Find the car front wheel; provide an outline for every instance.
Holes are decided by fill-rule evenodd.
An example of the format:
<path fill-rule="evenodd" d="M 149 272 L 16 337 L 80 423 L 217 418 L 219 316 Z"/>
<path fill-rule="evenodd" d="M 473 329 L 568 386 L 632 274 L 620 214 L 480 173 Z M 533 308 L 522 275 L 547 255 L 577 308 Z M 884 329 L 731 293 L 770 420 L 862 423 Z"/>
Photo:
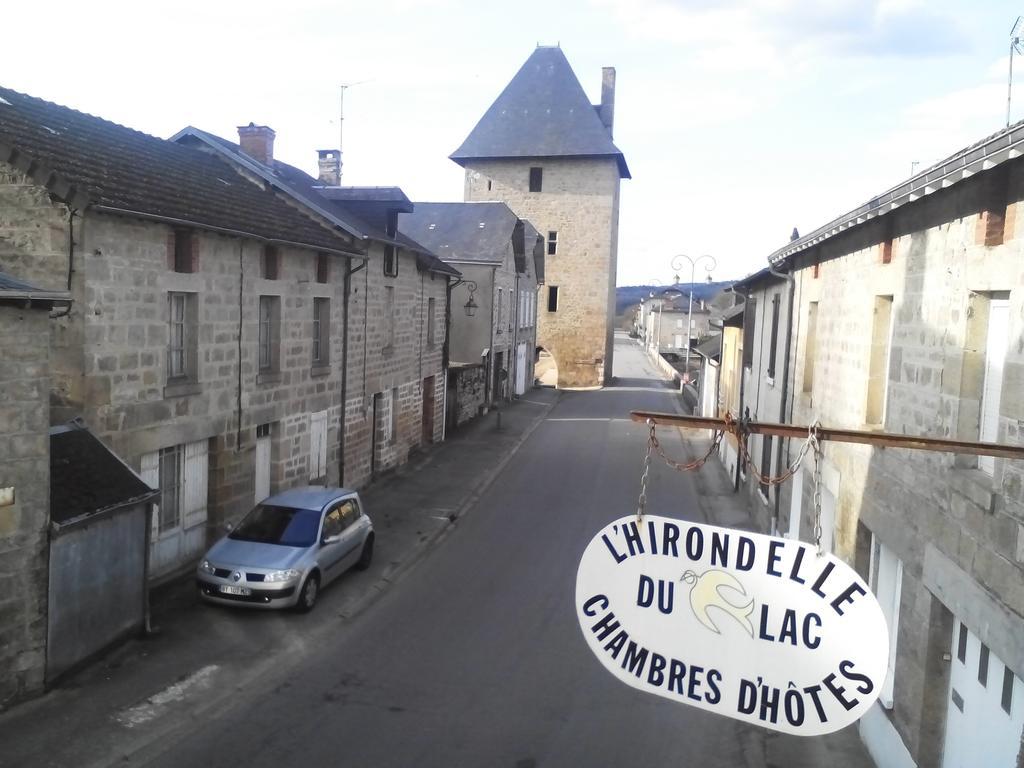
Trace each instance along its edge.
<path fill-rule="evenodd" d="M 318 575 L 314 573 L 308 576 L 302 586 L 298 602 L 296 605 L 296 610 L 305 613 L 312 610 L 316 602 L 318 596 L 320 583 Z"/>
<path fill-rule="evenodd" d="M 373 556 L 374 540 L 375 536 L 371 532 L 364 543 L 360 557 L 355 566 L 358 570 L 366 570 L 371 564 Z"/>

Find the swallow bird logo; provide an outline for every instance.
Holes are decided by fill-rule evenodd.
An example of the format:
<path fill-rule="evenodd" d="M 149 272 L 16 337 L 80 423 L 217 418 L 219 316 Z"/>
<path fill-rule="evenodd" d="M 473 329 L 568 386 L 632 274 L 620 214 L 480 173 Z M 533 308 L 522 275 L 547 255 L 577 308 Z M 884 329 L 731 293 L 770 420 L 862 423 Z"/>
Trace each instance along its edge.
<path fill-rule="evenodd" d="M 736 577 L 725 571 L 710 569 L 699 575 L 691 570 L 687 570 L 679 580 L 691 586 L 689 598 L 691 608 L 698 621 L 716 634 L 722 633 L 709 613 L 709 609 L 716 608 L 735 619 L 752 638 L 754 633 L 750 618 L 754 608 L 753 597 L 741 605 L 731 601 L 727 593 L 730 589 L 741 597 L 747 597 L 744 587 Z"/>

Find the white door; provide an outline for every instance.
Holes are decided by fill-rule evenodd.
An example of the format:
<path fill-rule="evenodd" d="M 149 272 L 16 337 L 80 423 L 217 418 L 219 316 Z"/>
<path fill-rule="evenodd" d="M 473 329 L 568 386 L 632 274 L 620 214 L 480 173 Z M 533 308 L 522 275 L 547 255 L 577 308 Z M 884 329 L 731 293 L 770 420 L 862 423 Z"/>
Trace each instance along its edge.
<path fill-rule="evenodd" d="M 312 413 L 310 419 L 310 481 L 326 477 L 327 471 L 327 421 L 328 411 L 323 411 Z"/>
<path fill-rule="evenodd" d="M 887 672 L 879 698 L 883 707 L 889 709 L 893 708 L 895 662 L 896 658 L 900 609 L 903 565 L 893 550 L 886 546 L 872 534 L 872 542 L 869 579 L 883 613 L 889 631 L 889 654 Z"/>
<path fill-rule="evenodd" d="M 516 368 L 515 391 L 515 395 L 524 395 L 526 388 L 526 369 L 527 365 L 526 352 L 526 344 L 518 344 L 516 352 Z"/>
<path fill-rule="evenodd" d="M 950 682 L 942 766 L 946 768 L 1016 768 L 1024 720 L 1024 683 L 957 618 L 953 627 L 950 668 Z"/>
<path fill-rule="evenodd" d="M 684 347 L 683 338 L 683 334 L 675 334 L 673 344 L 676 349 L 681 349 Z"/>
<path fill-rule="evenodd" d="M 833 552 L 834 546 L 835 522 L 836 510 L 836 500 L 832 493 L 824 487 L 821 487 L 821 545 L 823 550 L 830 553 Z"/>
<path fill-rule="evenodd" d="M 271 444 L 269 429 L 262 432 L 258 430 L 255 449 L 255 494 L 254 502 L 258 504 L 270 495 Z"/>
<path fill-rule="evenodd" d="M 163 449 L 143 456 L 140 474 L 145 482 L 160 489 L 161 493 L 152 509 L 150 576 L 157 577 L 174 571 L 202 552 L 206 544 L 207 498 L 208 482 L 208 441 L 201 440 L 195 442 Z"/>
<path fill-rule="evenodd" d="M 1004 361 L 1008 345 L 1009 317 L 1009 302 L 1005 300 L 992 300 L 990 306 L 985 362 L 985 374 L 982 397 L 981 410 L 980 442 L 998 442 L 999 415 Z M 990 456 L 980 456 L 978 467 L 991 476 L 994 472 L 995 458 Z"/>

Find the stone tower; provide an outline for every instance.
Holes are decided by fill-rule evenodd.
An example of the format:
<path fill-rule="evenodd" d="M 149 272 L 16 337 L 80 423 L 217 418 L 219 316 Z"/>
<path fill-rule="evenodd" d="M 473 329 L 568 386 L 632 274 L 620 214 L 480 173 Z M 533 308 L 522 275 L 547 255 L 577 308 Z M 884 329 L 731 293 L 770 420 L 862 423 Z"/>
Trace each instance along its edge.
<path fill-rule="evenodd" d="M 545 238 L 545 283 L 538 298 L 538 343 L 552 355 L 558 367 L 558 387 L 594 387 L 608 382 L 612 372 L 613 334 L 620 180 L 631 177 L 623 155 L 612 141 L 615 77 L 614 68 L 603 69 L 601 104 L 592 106 L 560 47 L 537 47 L 450 159 L 465 167 L 465 201 L 504 201 L 517 215 L 531 222 Z"/>

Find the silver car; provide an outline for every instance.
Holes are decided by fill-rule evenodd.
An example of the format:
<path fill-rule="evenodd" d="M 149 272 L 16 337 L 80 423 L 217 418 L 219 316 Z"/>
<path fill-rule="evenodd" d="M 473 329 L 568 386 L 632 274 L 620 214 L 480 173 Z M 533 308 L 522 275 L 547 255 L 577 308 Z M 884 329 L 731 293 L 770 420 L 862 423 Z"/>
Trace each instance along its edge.
<path fill-rule="evenodd" d="M 370 518 L 364 513 L 358 494 L 348 489 L 311 486 L 288 490 L 267 499 L 250 511 L 229 534 L 212 546 L 197 568 L 198 589 L 202 598 L 211 602 L 265 608 L 294 607 L 301 611 L 310 611 L 316 602 L 319 590 L 351 567 L 365 569 L 371 563 L 375 536 Z"/>

